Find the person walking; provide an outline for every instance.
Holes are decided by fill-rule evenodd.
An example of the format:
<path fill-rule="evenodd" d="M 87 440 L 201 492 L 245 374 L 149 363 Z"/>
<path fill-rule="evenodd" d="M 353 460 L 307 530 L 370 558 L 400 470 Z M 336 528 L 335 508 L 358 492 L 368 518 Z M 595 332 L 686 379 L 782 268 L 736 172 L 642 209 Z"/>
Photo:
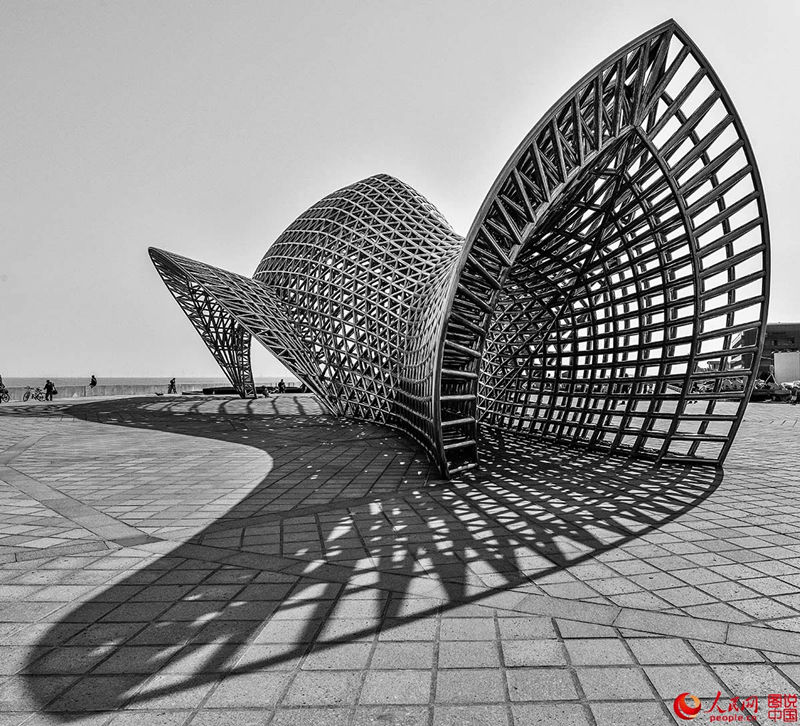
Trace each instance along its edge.
<path fill-rule="evenodd" d="M 281 379 L 278 384 L 278 392 L 282 394 L 286 392 L 286 385 L 283 379 Z"/>
<path fill-rule="evenodd" d="M 170 394 L 175 394 L 177 393 L 176 384 L 176 380 L 174 377 L 170 379 L 167 393 Z"/>
<path fill-rule="evenodd" d="M 53 395 L 55 390 L 55 386 L 53 382 L 47 379 L 44 386 L 45 394 L 45 401 L 53 401 Z"/>
<path fill-rule="evenodd" d="M 97 380 L 94 374 L 92 374 L 91 377 L 89 384 L 90 388 L 94 388 L 97 384 Z"/>

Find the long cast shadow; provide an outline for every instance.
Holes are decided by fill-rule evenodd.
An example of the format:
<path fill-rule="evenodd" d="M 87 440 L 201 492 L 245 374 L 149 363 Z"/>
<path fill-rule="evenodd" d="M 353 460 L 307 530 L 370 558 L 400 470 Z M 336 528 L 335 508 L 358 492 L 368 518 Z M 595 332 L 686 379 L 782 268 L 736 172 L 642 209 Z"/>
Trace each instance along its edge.
<path fill-rule="evenodd" d="M 208 402 L 131 400 L 82 404 L 62 409 L 66 415 L 111 425 L 205 437 L 260 448 L 273 456 L 273 468 L 249 495 L 209 526 L 87 602 L 81 603 L 43 634 L 25 670 L 28 688 L 38 707 L 65 721 L 78 719 L 82 710 L 113 710 L 126 705 L 150 703 L 219 679 L 290 665 L 302 657 L 418 621 L 436 613 L 513 589 L 544 594 L 537 582 L 666 525 L 708 497 L 721 482 L 721 471 L 702 467 L 663 466 L 505 436 L 487 440 L 488 459 L 474 475 L 449 484 L 432 480 L 422 452 L 378 426 L 339 422 L 326 416 L 263 414 L 263 403 L 234 411 L 224 402 L 208 413 Z M 325 446 L 328 461 L 336 462 L 327 479 L 311 480 L 298 463 L 298 447 Z M 65 661 L 72 676 L 90 676 L 61 695 L 53 690 L 51 673 L 64 673 Z M 406 466 L 380 466 L 379 453 L 389 450 Z M 349 481 L 342 483 L 341 462 L 356 461 Z M 127 676 L 92 681 L 94 677 L 116 673 Z"/>

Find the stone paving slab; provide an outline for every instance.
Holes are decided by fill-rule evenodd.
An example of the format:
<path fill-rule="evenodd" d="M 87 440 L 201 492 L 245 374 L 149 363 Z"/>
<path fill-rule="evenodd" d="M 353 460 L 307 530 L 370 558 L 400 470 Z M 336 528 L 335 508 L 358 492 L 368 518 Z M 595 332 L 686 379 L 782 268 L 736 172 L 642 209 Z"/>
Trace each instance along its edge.
<path fill-rule="evenodd" d="M 283 396 L 254 402 L 215 398 L 135 399 L 0 408 L 0 588 L 0 723 L 196 724 L 463 723 L 676 723 L 672 700 L 687 690 L 711 709 L 717 692 L 725 709 L 733 696 L 760 698 L 753 722 L 777 723 L 767 704 L 769 694 L 800 692 L 800 536 L 797 527 L 797 409 L 783 405 L 751 406 L 724 471 L 653 466 L 507 438 L 493 441 L 493 452 L 475 476 L 445 485 L 416 447 L 377 426 L 326 417 L 311 396 Z M 709 723 L 705 710 L 693 723 Z"/>

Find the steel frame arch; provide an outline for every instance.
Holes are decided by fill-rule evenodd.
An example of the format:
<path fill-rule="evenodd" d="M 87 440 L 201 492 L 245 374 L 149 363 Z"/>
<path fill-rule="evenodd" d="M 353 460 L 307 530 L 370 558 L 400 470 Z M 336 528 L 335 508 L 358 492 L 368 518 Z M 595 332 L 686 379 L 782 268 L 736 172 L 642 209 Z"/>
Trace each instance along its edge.
<path fill-rule="evenodd" d="M 761 181 L 749 141 L 727 93 L 701 52 L 674 21 L 668 21 L 619 49 L 577 82 L 532 129 L 500 172 L 465 239 L 457 235 L 434 206 L 408 186 L 388 175 L 373 176 L 330 194 L 299 217 L 268 250 L 251 279 L 159 250 L 150 250 L 157 270 L 241 396 L 255 395 L 248 357 L 251 336 L 266 346 L 337 415 L 372 420 L 398 428 L 421 443 L 448 477 L 477 465 L 481 427 L 659 460 L 721 465 L 728 452 L 753 385 L 764 336 L 769 284 L 769 233 Z M 756 330 L 756 345 L 742 346 L 743 332 Z M 720 400 L 735 400 L 734 412 L 716 409 Z"/>

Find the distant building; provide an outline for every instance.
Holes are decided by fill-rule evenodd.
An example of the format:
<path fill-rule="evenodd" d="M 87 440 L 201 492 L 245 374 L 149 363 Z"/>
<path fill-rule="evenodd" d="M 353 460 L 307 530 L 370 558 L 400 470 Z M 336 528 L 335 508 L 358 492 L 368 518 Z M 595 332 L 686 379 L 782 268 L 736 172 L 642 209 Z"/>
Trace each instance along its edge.
<path fill-rule="evenodd" d="M 758 378 L 767 378 L 772 371 L 775 352 L 787 352 L 800 350 L 800 322 L 778 322 L 767 324 L 764 347 L 757 373 Z M 742 347 L 750 346 L 755 344 L 756 329 L 750 329 L 743 334 L 741 342 Z M 750 357 L 746 355 L 742 357 L 746 359 Z M 744 362 L 749 366 L 749 360 Z"/>

